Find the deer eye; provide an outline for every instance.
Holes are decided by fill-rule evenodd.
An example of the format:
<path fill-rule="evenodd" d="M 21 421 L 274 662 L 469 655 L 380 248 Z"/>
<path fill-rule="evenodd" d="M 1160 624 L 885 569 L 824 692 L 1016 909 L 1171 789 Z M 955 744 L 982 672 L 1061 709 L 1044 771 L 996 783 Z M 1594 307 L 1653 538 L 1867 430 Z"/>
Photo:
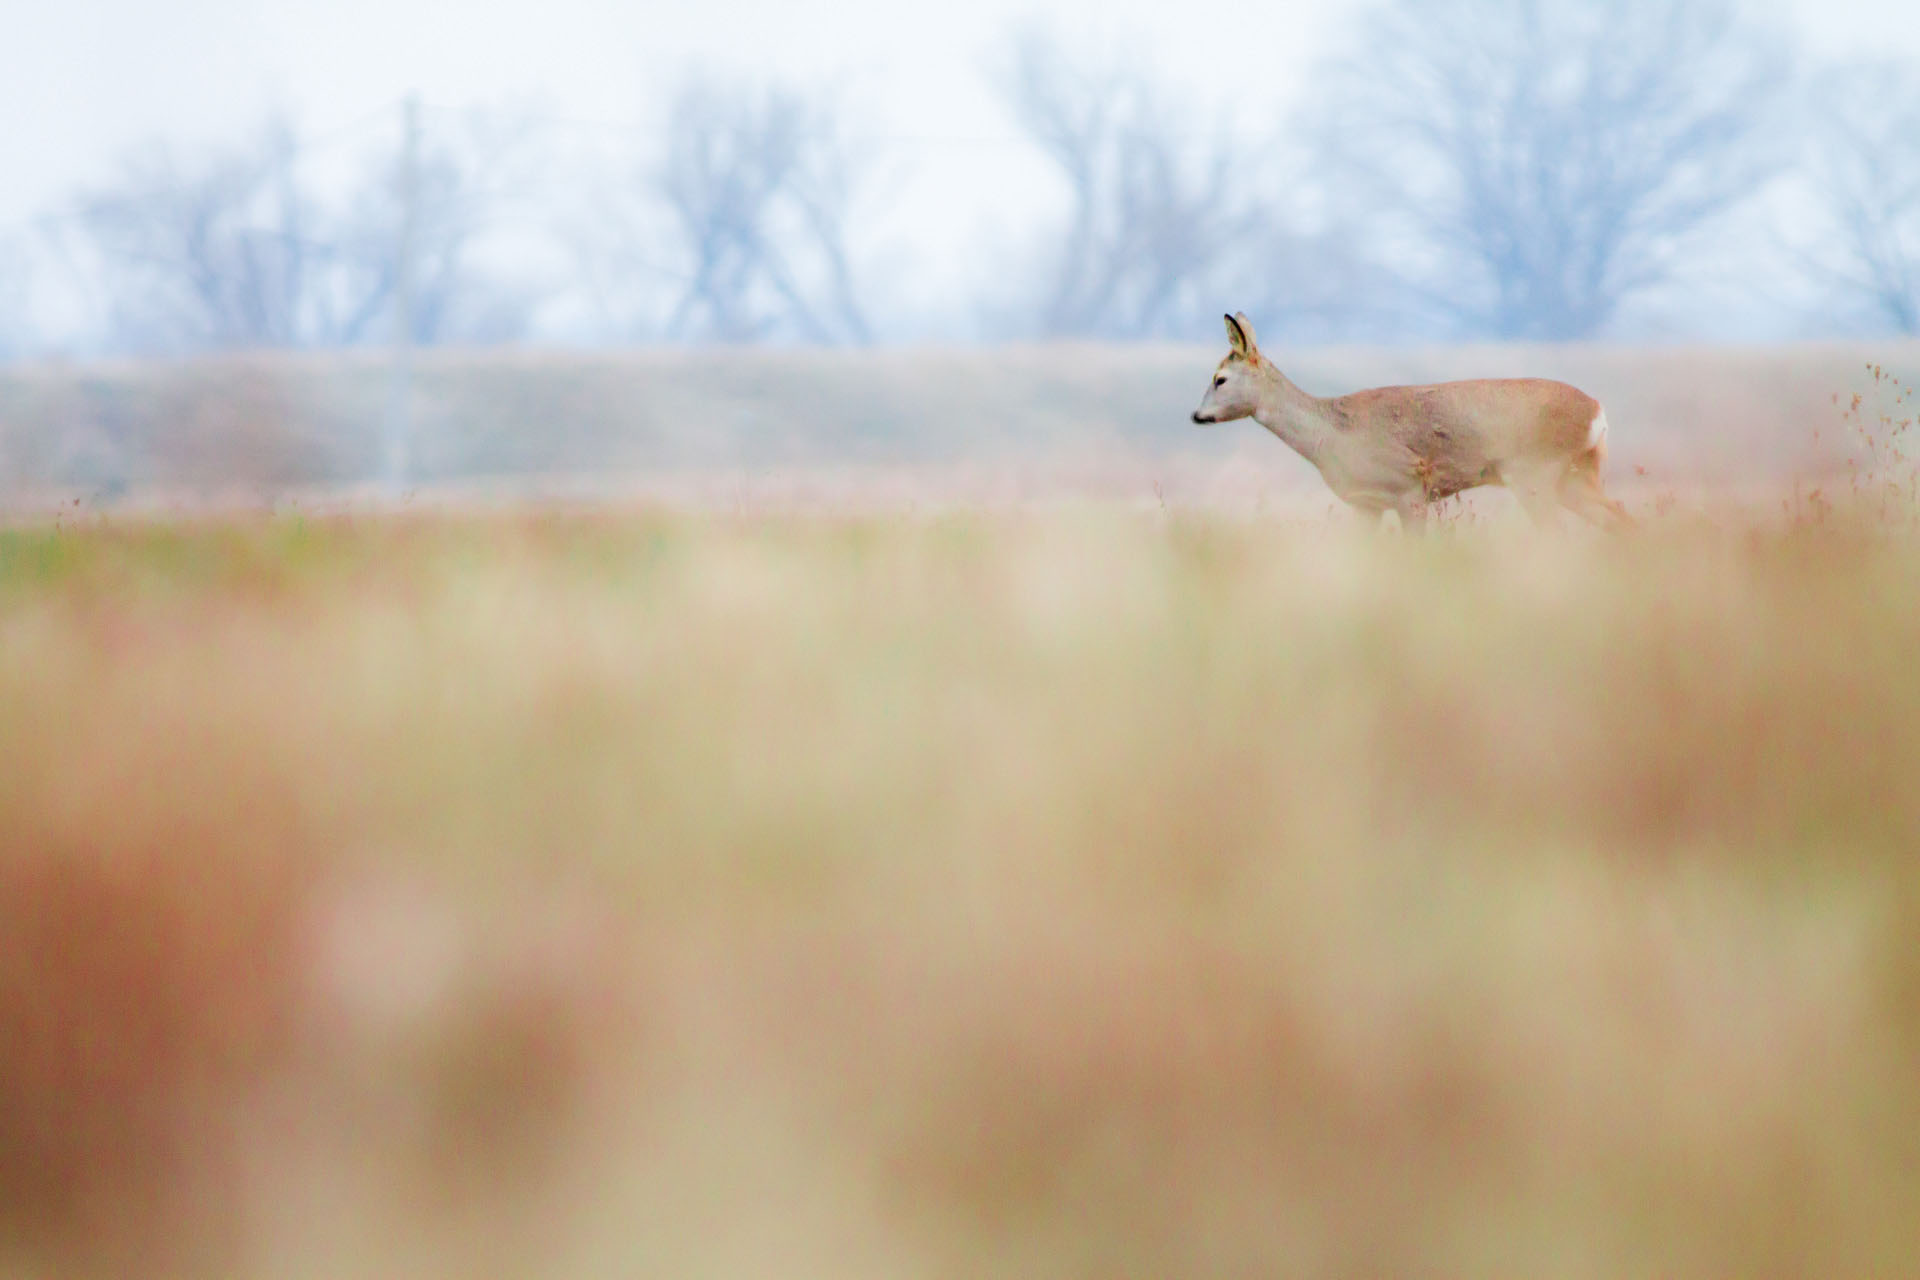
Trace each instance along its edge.
<path fill-rule="evenodd" d="M 1216 377 L 1213 384 L 1216 388 L 1224 386 L 1227 380 L 1225 375 L 1221 375 Z"/>

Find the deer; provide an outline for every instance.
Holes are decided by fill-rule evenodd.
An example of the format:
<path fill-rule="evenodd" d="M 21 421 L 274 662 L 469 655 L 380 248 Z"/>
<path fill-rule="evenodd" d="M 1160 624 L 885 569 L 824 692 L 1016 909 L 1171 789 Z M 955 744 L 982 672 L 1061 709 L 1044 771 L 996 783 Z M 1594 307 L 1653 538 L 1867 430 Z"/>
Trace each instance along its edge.
<path fill-rule="evenodd" d="M 1432 503 L 1479 486 L 1500 485 L 1511 490 L 1534 523 L 1544 525 L 1554 519 L 1556 504 L 1602 527 L 1625 530 L 1635 523 L 1624 507 L 1606 495 L 1601 476 L 1609 424 L 1600 402 L 1569 384 L 1541 379 L 1478 380 L 1419 386 L 1383 387 L 1322 400 L 1301 389 L 1260 353 L 1252 324 L 1243 313 L 1225 317 L 1230 347 L 1192 420 L 1205 427 L 1251 417 L 1315 466 L 1336 497 L 1385 526 L 1395 516 L 1404 530 L 1424 530 Z"/>

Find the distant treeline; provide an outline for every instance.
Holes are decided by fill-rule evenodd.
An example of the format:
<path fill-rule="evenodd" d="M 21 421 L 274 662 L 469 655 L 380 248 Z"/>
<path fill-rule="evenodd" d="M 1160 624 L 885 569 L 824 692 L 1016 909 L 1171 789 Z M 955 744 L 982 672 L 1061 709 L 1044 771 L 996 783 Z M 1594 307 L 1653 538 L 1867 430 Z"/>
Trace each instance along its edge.
<path fill-rule="evenodd" d="M 339 133 L 314 137 L 274 120 L 220 152 L 185 153 L 156 144 L 0 248 L 0 352 L 44 353 L 30 299 L 57 291 L 92 318 L 64 350 L 92 355 L 518 342 L 859 344 L 927 338 L 1202 338 L 1225 309 L 1251 312 L 1267 333 L 1293 342 L 1631 339 L 1738 334 L 1764 311 L 1783 334 L 1920 333 L 1920 74 L 1908 64 L 1813 66 L 1791 37 L 1736 0 L 1367 0 L 1325 52 L 1283 119 L 1246 108 L 1241 94 L 1172 84 L 1145 59 L 1099 58 L 1045 27 L 1010 31 L 988 71 L 1020 140 L 1059 180 L 1065 216 L 1005 245 L 937 315 L 901 319 L 899 280 L 914 267 L 881 231 L 902 164 L 939 164 L 832 88 L 689 79 L 635 127 L 403 104 Z"/>
<path fill-rule="evenodd" d="M 1070 477 L 1120 468 L 1132 489 L 1146 494 L 1166 463 L 1182 458 L 1254 472 L 1285 491 L 1320 492 L 1306 465 L 1251 424 L 1204 430 L 1189 423 L 1215 354 L 1210 347 L 1046 344 L 997 348 L 503 353 L 472 348 L 423 353 L 413 373 L 406 483 L 421 489 L 498 484 L 520 492 L 543 481 L 626 489 L 839 468 L 997 468 L 1031 494 Z M 29 507 L 77 497 L 95 503 L 155 496 L 244 497 L 357 488 L 386 478 L 392 386 L 385 360 L 375 355 L 260 354 L 90 365 L 33 364 L 0 371 L 0 506 Z M 1868 372 L 1866 357 L 1888 358 L 1887 344 L 1748 348 L 1634 348 L 1578 345 L 1421 348 L 1310 348 L 1289 361 L 1289 372 L 1312 391 L 1327 393 L 1378 384 L 1528 373 L 1567 378 L 1603 397 L 1614 425 L 1610 470 L 1628 486 L 1777 485 L 1786 477 L 1834 467 L 1883 414 L 1902 407 L 1898 391 Z M 1901 343 L 1889 373 L 1920 384 L 1920 344 Z M 1853 391 L 1866 397 L 1847 418 Z"/>

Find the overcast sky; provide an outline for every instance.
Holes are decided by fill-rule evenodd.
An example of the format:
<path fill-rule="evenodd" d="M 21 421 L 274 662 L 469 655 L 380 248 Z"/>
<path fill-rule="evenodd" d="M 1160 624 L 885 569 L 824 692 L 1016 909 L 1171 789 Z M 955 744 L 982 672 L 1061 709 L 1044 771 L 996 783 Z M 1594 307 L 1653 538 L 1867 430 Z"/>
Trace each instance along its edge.
<path fill-rule="evenodd" d="M 7 0 L 6 39 L 0 42 L 0 82 L 6 85 L 8 123 L 0 130 L 0 219 L 15 219 L 104 168 L 131 144 L 156 135 L 199 141 L 238 132 L 270 106 L 288 107 L 312 131 L 349 122 L 410 90 L 456 106 L 529 94 L 586 118 L 632 119 L 654 95 L 649 86 L 696 66 L 846 81 L 899 135 L 971 138 L 1004 134 L 1006 126 L 979 75 L 984 52 L 1008 25 L 1035 14 L 1096 40 L 1136 44 L 1175 85 L 1192 85 L 1196 101 L 1225 95 L 1259 110 L 1280 101 L 1351 0 L 1254 0 L 1205 6 L 1161 0 L 971 0 L 964 4 L 919 4 L 894 0 L 702 0 L 698 3 L 633 3 L 629 0 L 543 0 L 539 5 L 463 0 L 75 0 Z M 1810 41 L 1823 49 L 1920 49 L 1920 17 L 1912 0 L 1787 0 Z"/>
<path fill-rule="evenodd" d="M 931 227 L 918 248 L 965 247 L 959 228 L 981 236 L 1031 215 L 1027 186 L 1045 186 L 1045 171 L 1023 154 L 981 74 L 988 50 L 1011 25 L 1036 16 L 1103 46 L 1130 46 L 1200 109 L 1229 103 L 1268 122 L 1355 0 L 1247 0 L 1207 5 L 1157 0 L 972 0 L 964 4 L 918 4 L 896 0 L 703 0 L 699 3 L 633 3 L 629 0 L 545 0 L 539 5 L 466 0 L 68 0 L 4 0 L 9 7 L 0 59 L 9 117 L 0 134 L 0 233 L 58 205 L 77 185 L 100 177 L 135 143 L 164 137 L 188 146 L 244 136 L 272 108 L 287 110 L 309 136 L 348 125 L 416 90 L 430 103 L 453 106 L 535 97 L 547 111 L 588 121 L 635 120 L 692 66 L 723 75 L 773 74 L 806 83 L 830 79 L 847 87 L 867 126 L 911 155 L 894 202 L 896 220 Z M 1810 46 L 1824 52 L 1899 50 L 1920 55 L 1920 23 L 1913 0 L 1779 0 Z"/>

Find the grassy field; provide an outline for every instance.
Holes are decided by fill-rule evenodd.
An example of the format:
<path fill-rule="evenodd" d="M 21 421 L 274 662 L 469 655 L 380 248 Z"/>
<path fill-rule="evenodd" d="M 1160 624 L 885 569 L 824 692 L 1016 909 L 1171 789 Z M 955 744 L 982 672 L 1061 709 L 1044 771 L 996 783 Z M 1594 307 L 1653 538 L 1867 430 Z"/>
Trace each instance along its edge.
<path fill-rule="evenodd" d="M 1615 541 L 1469 524 L 1420 540 L 1360 536 L 1345 525 L 1085 506 L 1016 513 L 823 517 L 616 510 L 75 523 L 0 533 L 0 1275 L 980 1277 L 984 1276 L 1902 1274 L 1920 1268 L 1920 542 L 1893 528 L 1667 519 Z"/>

